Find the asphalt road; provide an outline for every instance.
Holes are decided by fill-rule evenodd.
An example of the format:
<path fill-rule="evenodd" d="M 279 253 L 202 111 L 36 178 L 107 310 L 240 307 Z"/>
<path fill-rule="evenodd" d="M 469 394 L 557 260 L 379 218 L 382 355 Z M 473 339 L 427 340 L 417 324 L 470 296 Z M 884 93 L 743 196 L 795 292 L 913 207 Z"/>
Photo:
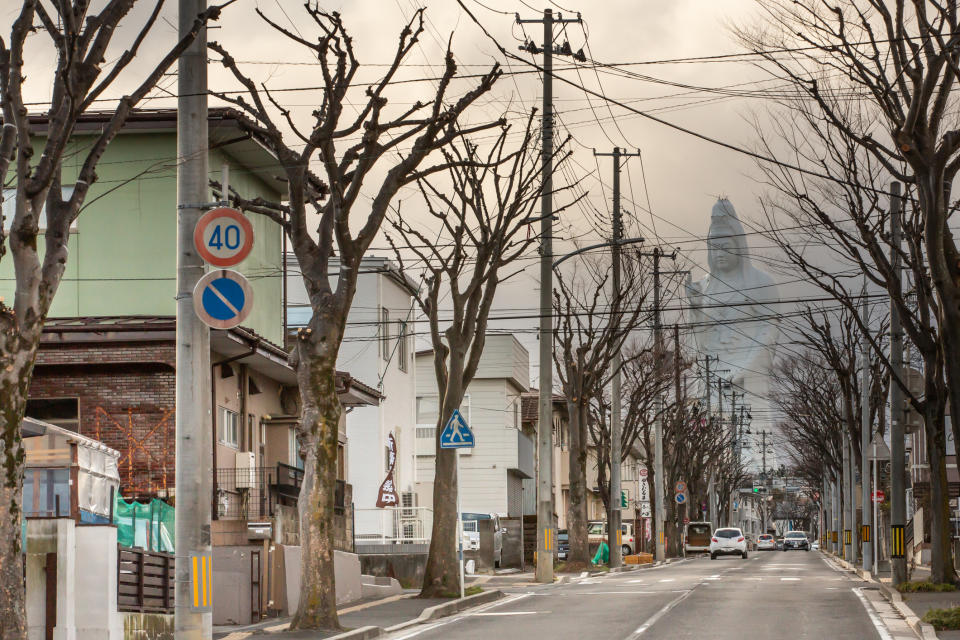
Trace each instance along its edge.
<path fill-rule="evenodd" d="M 865 589 L 866 583 L 834 570 L 818 552 L 752 552 L 747 560 L 731 557 L 701 558 L 650 569 L 578 579 L 571 584 L 544 586 L 521 585 L 509 590 L 506 599 L 453 617 L 393 634 L 392 639 L 434 640 L 454 638 L 468 640 L 551 640 L 597 638 L 616 640 L 708 640 L 780 638 L 827 638 L 895 640 L 915 637 L 875 590 Z"/>

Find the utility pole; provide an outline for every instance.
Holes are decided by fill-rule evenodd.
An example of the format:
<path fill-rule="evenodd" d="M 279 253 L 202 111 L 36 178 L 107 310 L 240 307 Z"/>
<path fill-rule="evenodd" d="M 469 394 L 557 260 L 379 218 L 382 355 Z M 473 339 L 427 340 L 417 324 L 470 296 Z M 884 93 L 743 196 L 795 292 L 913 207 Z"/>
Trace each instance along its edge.
<path fill-rule="evenodd" d="M 543 49 L 538 49 L 534 43 L 527 43 L 521 49 L 544 54 L 543 77 L 541 239 L 540 259 L 539 400 L 538 423 L 537 546 L 536 578 L 537 582 L 553 584 L 554 578 L 553 563 L 555 544 L 552 455 L 553 451 L 552 386 L 553 346 L 552 290 L 553 286 L 552 257 L 552 231 L 553 213 L 552 190 L 553 154 L 553 72 L 552 57 L 555 52 L 553 32 L 554 24 L 580 22 L 579 14 L 576 20 L 554 17 L 551 9 L 545 9 L 542 18 L 523 20 L 516 16 L 517 24 L 542 23 L 544 36 Z"/>
<path fill-rule="evenodd" d="M 715 490 L 715 480 L 712 468 L 708 483 L 708 516 L 711 526 L 711 534 L 717 528 L 715 514 L 716 509 Z M 710 370 L 711 356 L 705 355 L 705 370 L 706 382 L 705 387 L 707 392 L 706 405 L 708 425 L 712 420 L 712 414 L 711 399 L 712 395 L 710 375 L 711 376 Z"/>
<path fill-rule="evenodd" d="M 843 539 L 841 542 L 843 550 L 843 556 L 846 561 L 852 562 L 852 524 L 849 517 L 849 507 L 853 497 L 850 489 L 852 485 L 850 478 L 852 472 L 850 450 L 849 434 L 844 427 L 841 441 L 842 451 L 842 467 L 841 490 L 843 494 L 843 504 L 844 508 L 841 513 L 841 517 L 843 522 L 842 531 Z"/>
<path fill-rule="evenodd" d="M 654 483 L 655 527 L 657 534 L 655 560 L 662 563 L 665 559 L 665 549 L 664 522 L 665 518 L 663 462 L 662 420 L 659 414 L 655 421 Z M 655 247 L 651 253 L 639 252 L 639 255 L 652 257 L 654 261 L 654 330 L 655 354 L 659 361 L 662 356 L 662 332 L 660 312 L 660 278 L 661 274 L 660 265 L 661 258 L 667 257 L 674 261 L 677 254 L 676 250 L 671 254 L 665 254 L 660 247 Z M 658 415 L 663 405 L 662 393 L 658 400 Z"/>
<path fill-rule="evenodd" d="M 737 410 L 736 403 L 737 393 L 731 386 L 731 400 L 730 429 L 732 437 L 734 455 L 736 463 L 736 467 L 739 467 L 740 459 L 740 455 L 738 443 Z M 730 526 L 738 526 L 739 522 L 739 509 L 740 505 L 738 501 L 739 495 L 738 487 L 732 485 L 730 496 Z M 733 508 L 735 502 L 739 508 L 736 512 Z"/>
<path fill-rule="evenodd" d="M 895 302 L 891 299 L 890 324 L 891 365 L 893 381 L 890 386 L 891 416 L 891 549 L 892 583 L 894 587 L 906 581 L 906 562 L 904 550 L 905 542 L 904 531 L 906 511 L 905 489 L 904 410 L 903 394 L 898 382 L 903 379 L 902 365 L 903 353 L 901 320 L 899 310 Z M 899 254 L 901 239 L 900 220 L 902 201 L 900 194 L 901 186 L 899 182 L 892 182 L 891 187 L 891 263 L 898 292 L 900 292 L 901 263 Z"/>
<path fill-rule="evenodd" d="M 207 28 L 201 28 L 197 36 L 178 61 L 177 176 L 177 272 L 175 417 L 176 439 L 176 532 L 175 637 L 179 640 L 199 640 L 212 637 L 212 581 L 205 578 L 208 570 L 212 576 L 211 549 L 211 515 L 212 447 L 210 373 L 210 331 L 194 313 L 193 290 L 204 273 L 204 263 L 194 247 L 194 229 L 200 216 L 209 205 L 208 170 L 207 48 Z M 179 37 L 186 37 L 198 15 L 207 9 L 207 0 L 179 0 Z"/>
<path fill-rule="evenodd" d="M 611 400 L 610 479 L 608 526 L 609 566 L 613 568 L 621 566 L 622 562 L 621 545 L 621 520 L 622 514 L 620 501 L 621 491 L 621 435 L 622 431 L 621 418 L 621 356 L 619 348 L 612 358 L 613 377 L 611 383 Z M 623 226 L 620 202 L 620 181 L 621 157 L 640 156 L 639 150 L 633 153 L 624 151 L 615 146 L 612 153 L 598 153 L 594 151 L 595 156 L 613 156 L 613 239 L 612 248 L 614 305 L 618 310 L 621 297 L 621 249 L 620 242 L 623 238 Z"/>
<path fill-rule="evenodd" d="M 870 465 L 869 450 L 872 439 L 872 426 L 870 418 L 869 402 L 870 396 L 869 386 L 870 382 L 869 342 L 864 335 L 862 343 L 861 360 L 861 495 L 863 531 L 866 535 L 861 535 L 861 553 L 864 571 L 871 572 L 873 565 L 872 543 L 870 538 L 877 533 L 871 530 L 868 504 L 872 510 L 873 505 L 870 493 Z M 864 327 L 868 327 L 869 317 L 869 310 L 866 295 L 866 278 L 865 276 L 862 291 L 863 308 L 861 321 Z"/>

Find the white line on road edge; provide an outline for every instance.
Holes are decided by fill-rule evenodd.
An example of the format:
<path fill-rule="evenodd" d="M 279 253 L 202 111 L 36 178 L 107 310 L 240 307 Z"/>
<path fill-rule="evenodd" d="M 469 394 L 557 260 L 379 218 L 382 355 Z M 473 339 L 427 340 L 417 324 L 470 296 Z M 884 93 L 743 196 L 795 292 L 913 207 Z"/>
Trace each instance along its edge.
<path fill-rule="evenodd" d="M 673 608 L 692 594 L 697 585 L 695 585 L 690 590 L 686 591 L 663 607 L 651 617 L 632 634 L 626 640 L 634 640 L 642 635 Z"/>
<path fill-rule="evenodd" d="M 872 606 L 863 594 L 861 588 L 852 588 L 853 593 L 858 597 L 866 611 L 871 622 L 874 626 L 882 640 L 893 640 L 883 623 L 877 615 Z"/>
<path fill-rule="evenodd" d="M 424 625 L 411 632 L 396 636 L 390 636 L 395 640 L 405 640 L 419 635 L 427 631 L 459 621 L 465 618 L 473 616 L 490 609 L 514 602 L 524 598 L 529 597 L 533 593 L 520 593 L 500 599 L 486 605 L 482 605 L 472 610 L 465 611 L 460 614 L 446 618 L 434 623 Z"/>

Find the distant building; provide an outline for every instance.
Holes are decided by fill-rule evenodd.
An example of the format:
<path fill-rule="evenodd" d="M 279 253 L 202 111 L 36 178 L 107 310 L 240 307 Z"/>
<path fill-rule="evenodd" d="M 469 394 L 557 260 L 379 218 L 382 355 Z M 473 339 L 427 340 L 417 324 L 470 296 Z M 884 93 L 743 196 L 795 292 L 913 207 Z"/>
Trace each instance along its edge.
<path fill-rule="evenodd" d="M 336 365 L 376 388 L 381 397 L 378 404 L 353 408 L 346 414 L 346 437 L 350 443 L 347 480 L 352 485 L 355 510 L 355 528 L 357 543 L 401 537 L 392 514 L 376 507 L 379 489 L 386 477 L 389 462 L 387 453 L 388 437 L 392 433 L 396 442 L 396 463 L 393 476 L 400 504 L 395 506 L 416 509 L 415 418 L 416 373 L 413 356 L 413 330 L 415 282 L 401 272 L 395 263 L 385 258 L 365 257 L 362 263 L 356 291 Z M 291 335 L 308 323 L 312 313 L 295 256 L 287 254 L 287 326 Z M 331 284 L 335 285 L 340 262 L 332 260 L 330 264 Z"/>
<path fill-rule="evenodd" d="M 462 452 L 460 486 L 462 511 L 466 512 L 495 513 L 503 516 L 518 517 L 524 514 L 525 481 L 535 478 L 535 431 L 524 427 L 521 418 L 521 396 L 529 389 L 529 353 L 513 335 L 490 334 L 486 338 L 486 343 L 475 377 L 466 390 L 461 412 L 475 434 L 476 446 Z M 417 352 L 417 488 L 420 504 L 432 506 L 436 448 L 435 444 L 439 401 L 433 362 L 433 351 Z"/>

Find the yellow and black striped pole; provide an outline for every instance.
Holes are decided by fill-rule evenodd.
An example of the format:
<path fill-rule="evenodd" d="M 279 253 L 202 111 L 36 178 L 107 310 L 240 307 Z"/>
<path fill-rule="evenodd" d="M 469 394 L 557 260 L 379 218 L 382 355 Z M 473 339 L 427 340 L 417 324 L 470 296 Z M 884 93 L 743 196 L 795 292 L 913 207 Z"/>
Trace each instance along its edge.
<path fill-rule="evenodd" d="M 213 577 L 212 566 L 212 556 L 199 554 L 190 556 L 191 564 L 191 588 L 192 592 L 191 609 L 195 611 L 211 611 L 213 595 L 212 582 Z"/>
<path fill-rule="evenodd" d="M 905 550 L 904 525 L 892 525 L 891 530 L 891 557 L 898 559 L 905 558 Z"/>

